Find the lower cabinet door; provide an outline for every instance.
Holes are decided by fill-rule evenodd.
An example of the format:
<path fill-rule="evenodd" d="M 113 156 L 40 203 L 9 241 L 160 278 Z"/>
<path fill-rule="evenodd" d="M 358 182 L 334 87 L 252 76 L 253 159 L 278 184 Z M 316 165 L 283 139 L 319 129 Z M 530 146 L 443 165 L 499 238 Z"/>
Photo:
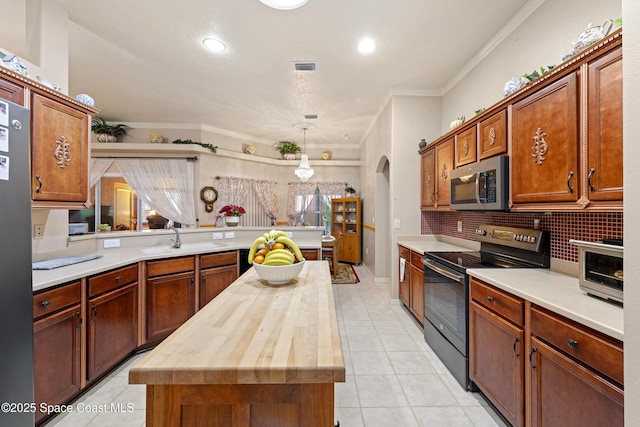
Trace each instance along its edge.
<path fill-rule="evenodd" d="M 624 394 L 622 389 L 564 355 L 533 336 L 532 341 L 531 367 L 532 371 L 531 394 L 531 414 L 532 426 L 594 427 L 599 426 L 615 427 L 624 425 Z"/>
<path fill-rule="evenodd" d="M 89 322 L 87 326 L 87 380 L 92 381 L 107 371 L 129 355 L 136 349 L 138 338 L 138 286 L 137 282 L 89 300 L 87 318 Z"/>
<path fill-rule="evenodd" d="M 423 270 L 411 265 L 410 269 L 411 271 L 409 281 L 410 279 L 410 298 L 411 304 L 409 308 L 411 312 L 415 315 L 420 324 L 423 324 L 424 320 L 425 305 L 424 286 L 424 274 Z"/>
<path fill-rule="evenodd" d="M 236 280 L 238 276 L 236 265 L 231 265 L 229 266 L 220 267 L 204 270 L 202 271 L 201 276 L 199 300 L 199 308 L 203 307 Z"/>
<path fill-rule="evenodd" d="M 63 404 L 69 401 L 80 391 L 81 379 L 81 344 L 80 337 L 81 313 L 80 303 L 60 312 L 43 318 L 35 322 L 33 326 L 34 360 L 35 398 L 37 412 L 35 416 L 36 422 L 43 420 L 46 415 L 40 412 L 40 404 L 55 405 Z"/>
<path fill-rule="evenodd" d="M 194 272 L 189 272 L 147 279 L 146 296 L 147 320 L 147 343 L 157 341 L 165 338 L 192 316 L 195 312 Z"/>
<path fill-rule="evenodd" d="M 524 426 L 524 331 L 474 302 L 470 302 L 469 359 L 470 378 L 495 405 L 512 426 Z"/>

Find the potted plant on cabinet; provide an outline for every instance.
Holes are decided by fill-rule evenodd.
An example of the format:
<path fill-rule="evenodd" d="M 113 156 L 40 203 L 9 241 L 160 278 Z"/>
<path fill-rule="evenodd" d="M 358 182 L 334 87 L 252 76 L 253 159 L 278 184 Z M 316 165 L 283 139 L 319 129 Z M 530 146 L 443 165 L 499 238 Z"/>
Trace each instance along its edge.
<path fill-rule="evenodd" d="M 226 225 L 231 227 L 239 225 L 240 217 L 246 213 L 246 210 L 242 206 L 231 204 L 226 205 L 220 209 L 218 215 L 225 218 Z"/>
<path fill-rule="evenodd" d="M 100 117 L 95 117 L 92 121 L 91 126 L 91 130 L 96 136 L 96 140 L 99 142 L 117 142 L 118 137 L 126 134 L 126 125 L 122 124 L 109 124 L 107 121 Z"/>
<path fill-rule="evenodd" d="M 274 144 L 273 148 L 277 151 L 282 155 L 284 159 L 289 160 L 295 160 L 295 154 L 301 152 L 302 150 L 300 146 L 293 142 L 287 141 L 281 141 L 275 144 Z"/>

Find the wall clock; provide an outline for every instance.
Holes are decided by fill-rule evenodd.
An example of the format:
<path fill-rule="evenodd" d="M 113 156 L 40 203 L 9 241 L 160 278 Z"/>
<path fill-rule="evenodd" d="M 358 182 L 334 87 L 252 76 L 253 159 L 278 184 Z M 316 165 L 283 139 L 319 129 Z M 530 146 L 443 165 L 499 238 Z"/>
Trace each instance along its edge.
<path fill-rule="evenodd" d="M 205 205 L 206 212 L 213 212 L 213 206 L 214 202 L 218 199 L 218 192 L 214 187 L 210 186 L 206 186 L 201 189 L 200 196 Z"/>

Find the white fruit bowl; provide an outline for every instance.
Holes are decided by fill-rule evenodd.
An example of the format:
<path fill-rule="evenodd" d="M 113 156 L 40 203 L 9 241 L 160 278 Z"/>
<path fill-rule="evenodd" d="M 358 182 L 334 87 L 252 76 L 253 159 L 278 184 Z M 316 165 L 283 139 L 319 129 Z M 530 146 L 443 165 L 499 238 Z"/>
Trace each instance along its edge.
<path fill-rule="evenodd" d="M 293 279 L 299 275 L 304 265 L 305 261 L 304 259 L 300 262 L 283 266 L 272 266 L 253 263 L 253 265 L 258 275 L 267 282 L 272 285 L 284 285 L 289 283 Z"/>

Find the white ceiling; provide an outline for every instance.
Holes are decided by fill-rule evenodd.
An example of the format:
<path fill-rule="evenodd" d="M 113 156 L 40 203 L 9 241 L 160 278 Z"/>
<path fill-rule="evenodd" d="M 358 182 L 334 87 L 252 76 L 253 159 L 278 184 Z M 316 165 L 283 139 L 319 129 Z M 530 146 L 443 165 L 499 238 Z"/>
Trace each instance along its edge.
<path fill-rule="evenodd" d="M 359 144 L 390 93 L 439 94 L 469 62 L 526 4 L 528 0 L 311 0 L 302 8 L 291 11 L 276 11 L 255 0 L 57 0 L 69 13 L 69 94 L 90 93 L 94 98 L 103 118 L 120 122 L 200 123 L 244 135 L 256 141 L 302 140 L 301 131 L 291 125 L 305 121 L 304 114 L 318 114 L 317 127 L 307 134 L 308 145 Z M 218 37 L 228 45 L 224 54 L 213 54 L 202 46 L 205 37 Z M 377 42 L 377 50 L 371 55 L 358 54 L 357 43 L 366 34 Z M 317 61 L 316 72 L 294 72 L 293 61 Z"/>

